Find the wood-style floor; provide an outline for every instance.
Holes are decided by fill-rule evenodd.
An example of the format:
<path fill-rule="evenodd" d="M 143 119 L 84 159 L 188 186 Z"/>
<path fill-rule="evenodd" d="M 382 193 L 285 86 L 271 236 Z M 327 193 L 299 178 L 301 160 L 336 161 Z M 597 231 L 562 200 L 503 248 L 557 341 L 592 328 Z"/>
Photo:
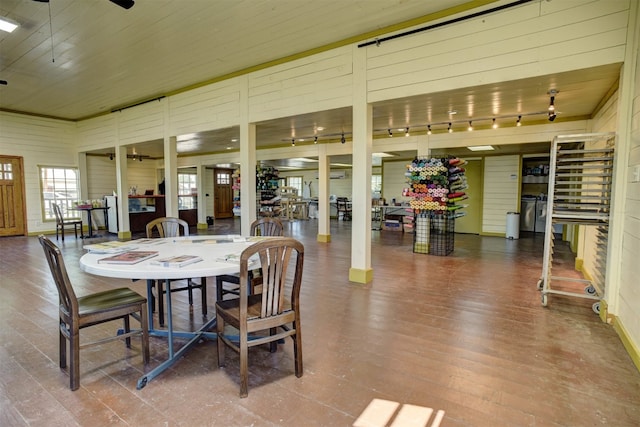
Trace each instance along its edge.
<path fill-rule="evenodd" d="M 611 326 L 601 323 L 588 300 L 550 295 L 549 307 L 542 308 L 536 284 L 541 274 L 543 238 L 528 235 L 518 240 L 457 234 L 453 255 L 440 257 L 412 253 L 411 234 L 373 231 L 372 262 L 375 280 L 366 286 L 349 282 L 351 223 L 332 220 L 331 244 L 316 243 L 317 223 L 313 220 L 286 223 L 287 233 L 303 241 L 306 250 L 302 297 L 304 376 L 298 380 L 293 374 L 292 346 L 290 339 L 273 354 L 264 347 L 250 351 L 249 398 L 239 399 L 238 357 L 227 351 L 227 368 L 217 369 L 216 342 L 202 341 L 175 366 L 138 391 L 135 384 L 142 372 L 160 363 L 167 354 L 166 339 L 151 338 L 151 365 L 143 367 L 138 339 L 128 351 L 120 341 L 81 351 L 81 388 L 71 393 L 67 374 L 58 368 L 57 293 L 36 237 L 0 238 L 0 426 L 296 426 L 352 426 L 371 403 L 370 426 L 386 426 L 385 408 L 396 408 L 396 420 L 415 417 L 415 426 L 640 426 L 640 375 Z M 126 285 L 145 295 L 145 283 L 89 276 L 78 269 L 84 241 L 68 236 L 60 245 L 78 294 Z M 186 328 L 203 324 L 197 295 L 192 313 L 188 308 L 184 291 L 175 295 L 176 325 Z M 222 234 L 237 232 L 239 220 L 218 221 L 207 233 Z M 114 333 L 119 323 L 84 331 L 94 336 Z M 209 307 L 215 302 L 214 286 L 209 287 Z M 564 267 L 570 273 L 574 262 L 569 255 Z"/>

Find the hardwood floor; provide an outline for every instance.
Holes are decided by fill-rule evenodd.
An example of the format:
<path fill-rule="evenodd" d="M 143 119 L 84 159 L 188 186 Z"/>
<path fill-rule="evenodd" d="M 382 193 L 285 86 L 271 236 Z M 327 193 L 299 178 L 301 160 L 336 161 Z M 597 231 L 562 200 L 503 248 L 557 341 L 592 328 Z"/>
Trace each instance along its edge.
<path fill-rule="evenodd" d="M 640 426 L 640 375 L 611 326 L 602 323 L 592 311 L 590 301 L 552 295 L 547 308 L 542 307 L 536 284 L 541 272 L 543 238 L 524 236 L 519 240 L 456 234 L 454 254 L 441 257 L 412 253 L 410 234 L 376 231 L 372 232 L 374 281 L 366 285 L 349 283 L 351 222 L 332 220 L 331 244 L 316 243 L 317 226 L 314 220 L 286 223 L 286 233 L 304 242 L 306 252 L 301 301 L 304 377 L 295 378 L 290 339 L 273 354 L 266 347 L 253 349 L 249 361 L 249 397 L 240 400 L 238 356 L 227 351 L 227 368 L 217 369 L 216 342 L 202 341 L 178 363 L 139 391 L 135 385 L 144 368 L 137 339 L 128 350 L 120 341 L 81 351 L 81 388 L 75 392 L 69 391 L 67 374 L 58 368 L 57 293 L 36 237 L 1 237 L 0 243 L 0 426 L 206 426 L 352 426 L 369 405 L 369 425 L 361 418 L 357 425 L 386 426 L 385 409 L 391 406 L 398 420 L 411 418 L 400 412 L 417 414 L 415 426 Z M 85 241 L 71 237 L 59 243 L 78 294 L 126 285 L 145 295 L 145 283 L 86 275 L 77 268 Z M 202 325 L 198 295 L 190 312 L 185 293 L 174 294 L 175 325 L 184 328 Z M 151 368 L 160 363 L 167 353 L 166 339 L 151 338 Z M 221 220 L 207 232 L 215 234 L 237 233 L 240 220 Z M 572 275 L 573 261 L 565 248 L 556 248 L 566 254 L 566 263 L 554 266 Z M 119 325 L 112 323 L 86 334 L 112 334 Z M 209 306 L 213 307 L 215 292 L 210 285 Z"/>

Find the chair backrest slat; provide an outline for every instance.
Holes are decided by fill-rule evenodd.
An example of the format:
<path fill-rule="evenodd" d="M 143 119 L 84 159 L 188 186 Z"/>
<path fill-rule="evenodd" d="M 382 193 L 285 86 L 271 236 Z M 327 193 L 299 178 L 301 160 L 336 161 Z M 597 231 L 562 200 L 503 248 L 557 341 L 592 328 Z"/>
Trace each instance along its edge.
<path fill-rule="evenodd" d="M 287 283 L 291 282 L 291 304 L 297 303 L 301 284 L 304 253 L 304 245 L 295 239 L 282 237 L 283 238 L 271 239 L 256 243 L 243 251 L 240 261 L 240 272 L 241 284 L 246 282 L 248 275 L 249 260 L 257 253 L 262 273 L 262 299 L 261 318 L 269 317 L 281 314 L 287 308 L 285 294 Z M 241 285 L 240 291 L 241 312 L 246 309 L 247 288 Z M 295 251 L 295 274 L 290 278 L 287 272 Z"/>
<path fill-rule="evenodd" d="M 189 227 L 187 222 L 181 219 L 172 217 L 160 217 L 162 218 L 157 218 L 150 222 L 146 226 L 146 232 L 147 238 L 152 238 L 154 233 L 154 229 L 157 230 L 159 237 L 177 237 L 181 235 L 181 231 L 183 236 L 189 236 Z"/>
<path fill-rule="evenodd" d="M 251 224 L 250 235 L 255 236 L 284 236 L 284 227 L 281 221 L 276 218 L 266 217 L 264 218 L 260 218 L 255 221 Z"/>
<path fill-rule="evenodd" d="M 42 246 L 58 291 L 60 305 L 69 316 L 78 312 L 78 304 L 76 296 L 70 281 L 68 275 L 61 252 L 57 246 L 41 234 L 38 238 Z"/>

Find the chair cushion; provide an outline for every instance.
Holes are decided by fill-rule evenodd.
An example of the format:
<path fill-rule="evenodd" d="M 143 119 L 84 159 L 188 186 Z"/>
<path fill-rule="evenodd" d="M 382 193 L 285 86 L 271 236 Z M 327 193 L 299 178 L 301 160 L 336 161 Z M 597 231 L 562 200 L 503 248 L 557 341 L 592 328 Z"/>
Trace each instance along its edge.
<path fill-rule="evenodd" d="M 146 302 L 146 298 L 128 288 L 116 288 L 118 289 L 109 290 L 78 298 L 79 310 L 79 315 L 93 313 L 108 310 L 113 307 L 131 305 L 137 305 Z"/>
<path fill-rule="evenodd" d="M 247 316 L 248 320 L 260 318 L 262 305 L 262 294 L 256 294 L 252 295 L 248 295 L 248 299 Z M 219 310 L 221 309 L 233 319 L 239 319 L 239 301 L 238 297 L 233 299 L 225 300 L 216 303 L 216 309 Z M 286 300 L 283 312 L 290 310 L 290 304 Z"/>

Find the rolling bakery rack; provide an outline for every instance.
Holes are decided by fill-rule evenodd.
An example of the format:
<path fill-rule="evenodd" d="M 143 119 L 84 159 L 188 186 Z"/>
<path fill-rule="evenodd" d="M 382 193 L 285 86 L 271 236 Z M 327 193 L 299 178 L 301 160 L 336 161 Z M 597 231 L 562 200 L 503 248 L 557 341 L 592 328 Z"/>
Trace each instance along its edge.
<path fill-rule="evenodd" d="M 593 312 L 600 313 L 600 300 L 604 293 L 605 285 L 607 252 L 615 141 L 615 133 L 593 133 L 558 136 L 554 138 L 550 155 L 549 183 L 542 276 L 538 282 L 538 289 L 541 289 L 542 305 L 547 306 L 549 294 L 579 297 L 596 300 L 592 306 Z M 553 227 L 556 224 L 575 226 L 595 227 L 596 250 L 594 262 L 594 276 L 591 280 L 557 276 L 552 274 L 554 246 L 554 238 Z"/>

